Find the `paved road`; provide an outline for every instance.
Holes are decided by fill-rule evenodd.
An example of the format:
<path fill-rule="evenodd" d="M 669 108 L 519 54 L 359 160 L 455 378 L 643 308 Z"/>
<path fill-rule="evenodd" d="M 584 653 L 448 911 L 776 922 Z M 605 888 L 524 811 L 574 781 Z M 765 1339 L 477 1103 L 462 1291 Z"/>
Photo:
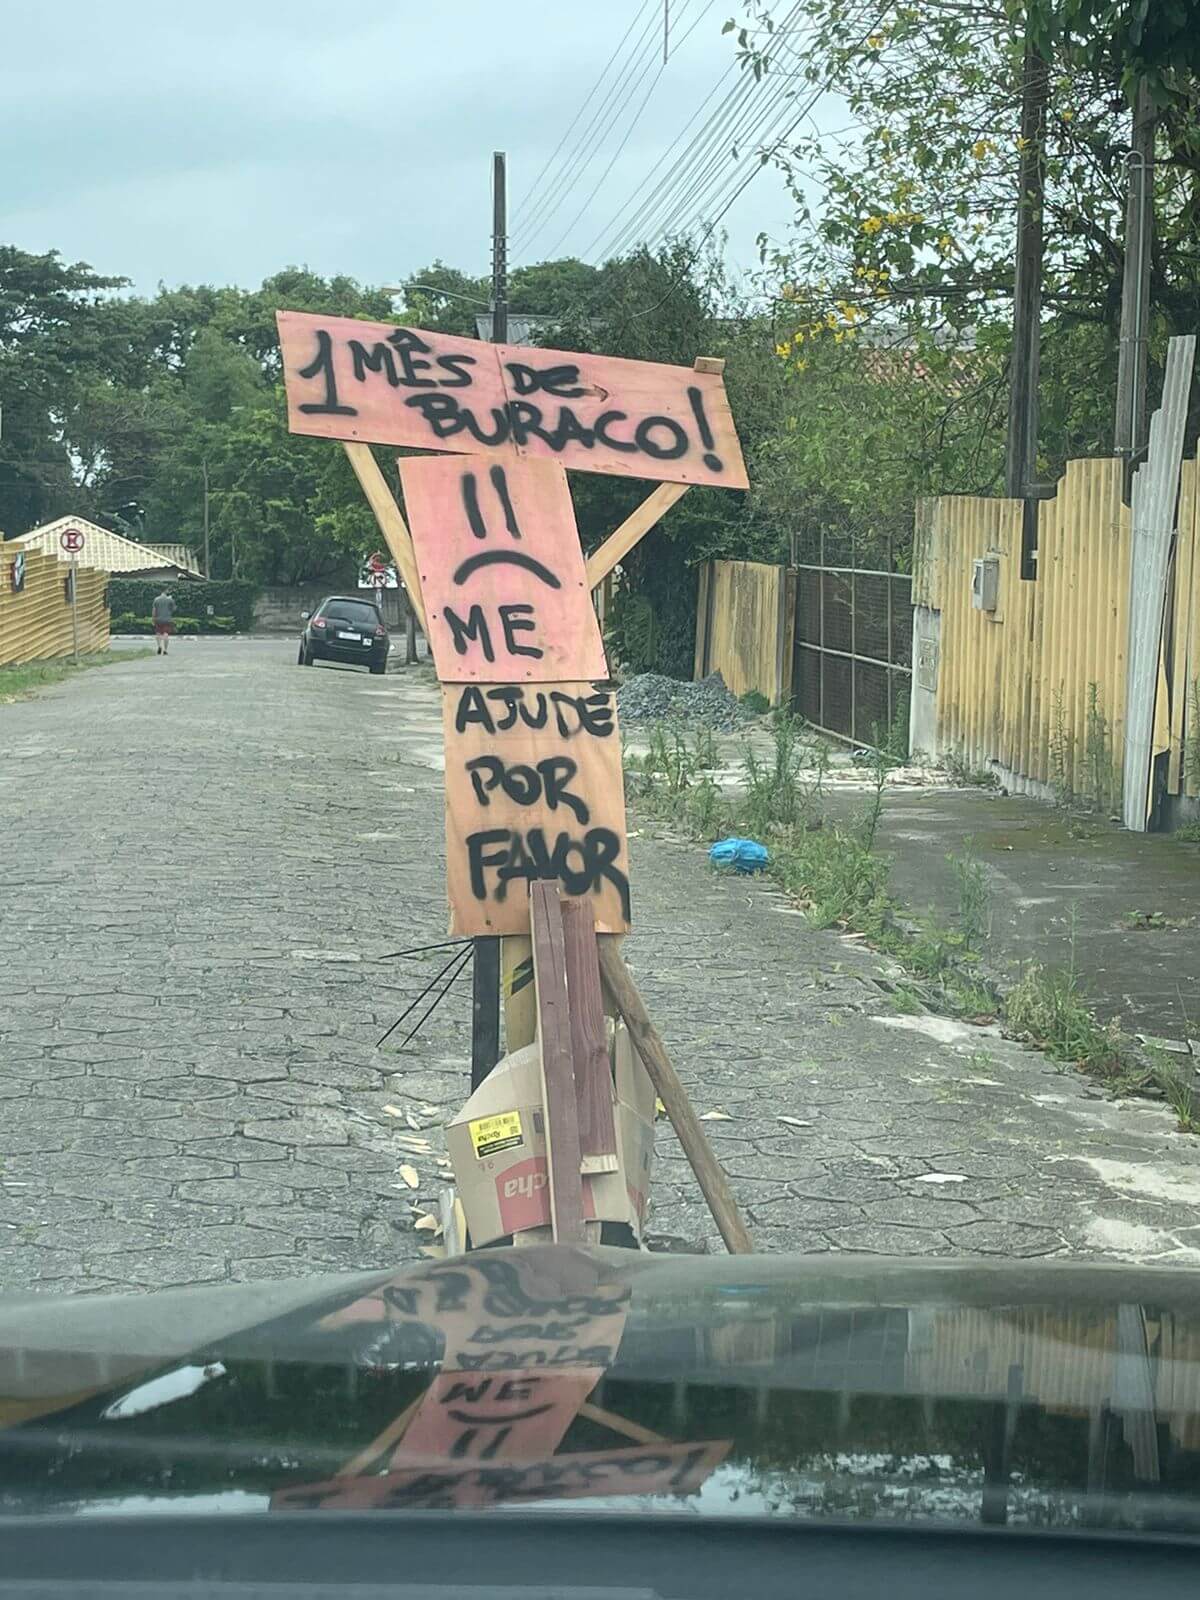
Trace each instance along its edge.
<path fill-rule="evenodd" d="M 10 1290 L 144 1287 L 385 1265 L 418 1253 L 411 1203 L 437 1191 L 433 1158 L 421 1158 L 417 1196 L 402 1183 L 393 1104 L 433 1130 L 465 1093 L 467 1002 L 464 983 L 404 1054 L 375 1041 L 433 969 L 377 957 L 444 936 L 439 730 L 435 692 L 425 670 L 378 679 L 331 667 L 300 671 L 284 641 L 181 641 L 168 659 L 129 660 L 0 711 L 0 808 L 5 860 L 0 872 L 0 1283 Z M 639 836 L 632 842 L 636 929 L 629 958 L 701 1108 L 729 1114 L 709 1124 L 761 1248 L 902 1253 L 1097 1254 L 1200 1260 L 1200 1146 L 1176 1135 L 1160 1107 L 1113 1105 L 1009 1042 L 934 1019 L 894 1017 L 873 956 L 808 926 L 768 890 L 711 878 L 694 847 Z M 655 1227 L 716 1243 L 677 1146 L 660 1124 Z"/>

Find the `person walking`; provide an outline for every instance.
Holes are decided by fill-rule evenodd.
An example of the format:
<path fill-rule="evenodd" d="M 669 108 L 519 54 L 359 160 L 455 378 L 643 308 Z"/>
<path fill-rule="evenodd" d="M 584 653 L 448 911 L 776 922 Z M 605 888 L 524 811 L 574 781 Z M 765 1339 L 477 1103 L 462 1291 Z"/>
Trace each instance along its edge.
<path fill-rule="evenodd" d="M 152 611 L 152 621 L 156 639 L 157 653 L 163 655 L 167 654 L 176 607 L 176 603 L 171 593 L 165 589 L 153 600 Z"/>

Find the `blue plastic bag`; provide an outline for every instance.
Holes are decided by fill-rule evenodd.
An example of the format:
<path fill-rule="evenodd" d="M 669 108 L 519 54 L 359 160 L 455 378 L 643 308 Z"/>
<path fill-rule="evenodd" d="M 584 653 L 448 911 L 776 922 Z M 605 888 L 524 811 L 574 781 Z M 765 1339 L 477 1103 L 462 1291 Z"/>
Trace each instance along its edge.
<path fill-rule="evenodd" d="M 753 840 L 730 837 L 717 841 L 710 849 L 710 863 L 715 867 L 732 870 L 744 874 L 751 874 L 764 870 L 769 862 L 769 851 L 761 844 Z"/>

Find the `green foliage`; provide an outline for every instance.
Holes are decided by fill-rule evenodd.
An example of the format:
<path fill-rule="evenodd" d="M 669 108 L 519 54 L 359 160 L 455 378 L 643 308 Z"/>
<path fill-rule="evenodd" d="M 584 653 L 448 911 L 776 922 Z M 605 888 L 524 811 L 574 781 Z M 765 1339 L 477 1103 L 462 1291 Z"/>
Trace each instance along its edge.
<path fill-rule="evenodd" d="M 152 617 L 148 615 L 140 616 L 130 612 L 112 616 L 111 631 L 117 635 L 150 635 L 155 631 Z M 173 623 L 173 632 L 182 635 L 197 635 L 202 632 L 212 631 L 225 632 L 229 629 L 204 627 L 196 617 L 178 616 Z M 218 619 L 205 619 L 210 625 Z M 233 619 L 220 619 L 223 623 Z"/>
<path fill-rule="evenodd" d="M 740 697 L 740 704 L 756 715 L 762 715 L 770 711 L 770 701 L 767 696 L 756 690 L 748 691 Z"/>
<path fill-rule="evenodd" d="M 1023 21 L 1034 44 L 1048 57 L 1065 50 L 1071 59 L 1089 64 L 1094 71 L 1118 78 L 1131 101 L 1139 79 L 1146 78 L 1158 103 L 1166 105 L 1181 92 L 1181 79 L 1200 71 L 1200 7 L 1195 0 L 1007 0 L 1008 11 L 1017 21 Z"/>
<path fill-rule="evenodd" d="M 0 667 L 0 705 L 10 701 L 27 698 L 38 690 L 65 681 L 82 670 L 113 665 L 138 658 L 149 653 L 145 651 L 123 651 L 119 653 L 81 655 L 78 663 L 69 657 Z"/>
<path fill-rule="evenodd" d="M 1005 1000 L 1004 1015 L 1008 1027 L 1046 1051 L 1052 1058 L 1074 1064 L 1097 1076 L 1112 1079 L 1124 1073 L 1128 1065 L 1127 1048 L 1117 1025 L 1100 1023 L 1084 997 L 1073 963 L 1069 968 L 1053 970 L 1032 962 Z"/>
<path fill-rule="evenodd" d="M 228 622 L 234 631 L 245 632 L 251 628 L 259 586 L 242 580 L 182 580 L 169 586 L 176 603 L 176 625 L 193 618 L 203 630 L 228 631 L 222 624 Z M 149 618 L 154 598 L 163 590 L 162 580 L 122 579 L 113 577 L 108 584 L 109 607 L 114 617 Z M 215 614 L 210 618 L 207 608 L 211 605 Z"/>

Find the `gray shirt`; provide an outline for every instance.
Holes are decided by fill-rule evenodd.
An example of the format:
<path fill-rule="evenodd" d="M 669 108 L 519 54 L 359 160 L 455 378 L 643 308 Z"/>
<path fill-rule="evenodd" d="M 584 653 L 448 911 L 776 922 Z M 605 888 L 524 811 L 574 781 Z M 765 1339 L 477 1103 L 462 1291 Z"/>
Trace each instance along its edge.
<path fill-rule="evenodd" d="M 152 607 L 152 621 L 156 623 L 164 623 L 172 620 L 176 610 L 176 604 L 171 594 L 164 590 L 154 599 Z"/>

